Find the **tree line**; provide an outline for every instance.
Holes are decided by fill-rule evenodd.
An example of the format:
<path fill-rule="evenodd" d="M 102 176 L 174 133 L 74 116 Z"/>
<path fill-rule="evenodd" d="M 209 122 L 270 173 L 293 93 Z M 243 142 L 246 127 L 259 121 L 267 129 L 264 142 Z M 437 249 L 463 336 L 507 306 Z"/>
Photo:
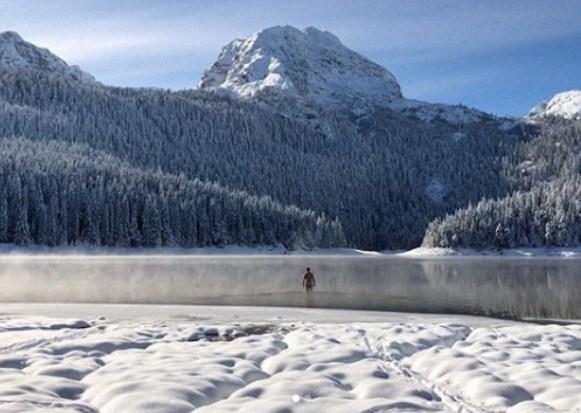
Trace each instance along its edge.
<path fill-rule="evenodd" d="M 268 197 L 253 196 L 241 191 L 233 191 L 215 184 L 189 179 L 182 175 L 174 175 L 137 169 L 114 157 L 83 145 L 52 141 L 41 142 L 20 139 L 0 139 L 0 242 L 22 245 L 37 244 L 52 246 L 82 244 L 125 247 L 146 247 L 169 246 L 196 247 L 233 244 L 254 245 L 268 245 L 282 243 L 289 248 L 323 246 L 342 246 L 346 242 L 340 222 L 293 206 L 284 206 Z"/>

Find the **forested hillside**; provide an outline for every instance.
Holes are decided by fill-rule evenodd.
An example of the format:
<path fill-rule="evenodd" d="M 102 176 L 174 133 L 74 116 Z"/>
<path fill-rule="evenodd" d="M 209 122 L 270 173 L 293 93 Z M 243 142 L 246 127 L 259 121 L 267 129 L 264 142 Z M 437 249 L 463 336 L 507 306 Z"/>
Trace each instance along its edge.
<path fill-rule="evenodd" d="M 432 104 L 404 98 L 393 74 L 342 45 L 334 35 L 314 29 L 301 30 L 275 26 L 247 39 L 248 48 L 233 41 L 206 73 L 200 89 L 178 91 L 108 87 L 48 52 L 22 40 L 15 32 L 0 35 L 0 137 L 4 154 L 0 214 L 0 242 L 35 243 L 54 245 L 83 243 L 123 246 L 257 244 L 283 243 L 289 247 L 348 246 L 374 250 L 411 248 L 423 244 L 433 246 L 557 245 L 576 242 L 576 228 L 569 228 L 567 236 L 553 237 L 553 226 L 574 225 L 581 146 L 580 121 L 552 118 L 554 112 L 538 114 L 525 120 L 499 118 L 459 105 Z M 264 70 L 263 62 L 274 59 L 280 63 Z"/>
<path fill-rule="evenodd" d="M 514 187 L 519 189 L 507 197 L 496 200 L 485 200 L 430 224 L 423 242 L 424 246 L 494 248 L 572 246 L 581 245 L 581 122 L 554 118 L 545 120 L 542 126 L 542 133 L 534 139 L 519 146 L 515 155 L 519 162 L 505 164 L 506 172 Z"/>
<path fill-rule="evenodd" d="M 581 175 L 570 179 L 541 184 L 526 192 L 518 191 L 503 199 L 481 201 L 476 206 L 462 209 L 451 215 L 433 222 L 428 228 L 423 244 L 432 247 L 499 248 L 532 247 L 564 247 L 581 245 Z"/>
<path fill-rule="evenodd" d="M 86 146 L 53 141 L 35 142 L 24 139 L 0 139 L 0 241 L 25 245 L 33 243 L 53 246 L 83 243 L 94 245 L 129 247 L 182 246 L 186 247 L 233 244 L 265 245 L 283 242 L 288 248 L 339 245 L 345 243 L 341 225 L 336 221 L 332 222 L 312 212 L 282 205 L 266 197 L 255 197 L 239 191 L 231 191 L 217 185 L 159 172 L 147 172 L 134 168 L 112 156 L 91 149 Z"/>
<path fill-rule="evenodd" d="M 276 111 L 262 105 L 217 96 L 208 92 L 122 89 L 77 82 L 37 71 L 14 71 L 0 71 L 0 136 L 83 143 L 127 161 L 134 167 L 174 174 L 182 174 L 188 178 L 211 182 L 259 196 L 268 196 L 285 205 L 295 205 L 341 221 L 349 245 L 368 249 L 405 248 L 419 244 L 427 225 L 433 218 L 486 197 L 493 197 L 507 194 L 511 186 L 500 173 L 500 160 L 511 151 L 522 134 L 502 132 L 494 124 L 452 125 L 442 120 L 427 124 L 410 119 L 385 108 L 357 118 L 342 112 L 320 112 L 315 119 L 291 118 L 284 116 L 279 107 Z"/>

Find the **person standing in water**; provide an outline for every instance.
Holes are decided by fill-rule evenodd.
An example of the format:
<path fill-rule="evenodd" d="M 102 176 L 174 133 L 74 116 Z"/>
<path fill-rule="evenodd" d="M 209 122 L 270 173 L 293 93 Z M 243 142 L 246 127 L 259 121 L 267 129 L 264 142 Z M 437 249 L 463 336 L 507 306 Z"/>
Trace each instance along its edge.
<path fill-rule="evenodd" d="M 312 302 L 311 294 L 312 296 L 312 291 L 316 284 L 316 281 L 314 275 L 311 271 L 310 268 L 307 267 L 303 277 L 302 285 L 306 292 L 306 306 L 312 306 Z"/>

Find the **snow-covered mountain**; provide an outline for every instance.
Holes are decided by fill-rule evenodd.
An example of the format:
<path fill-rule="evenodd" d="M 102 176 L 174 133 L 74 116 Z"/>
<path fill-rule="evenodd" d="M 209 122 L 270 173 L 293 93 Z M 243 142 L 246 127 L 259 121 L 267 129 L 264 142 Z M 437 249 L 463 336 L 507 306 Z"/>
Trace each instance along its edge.
<path fill-rule="evenodd" d="M 530 118 L 535 118 L 553 116 L 562 117 L 568 119 L 581 119 L 581 90 L 570 90 L 554 95 L 550 100 L 541 102 L 530 110 L 527 116 Z"/>
<path fill-rule="evenodd" d="M 70 66 L 64 61 L 46 49 L 40 48 L 23 40 L 17 33 L 8 31 L 0 33 L 0 69 L 17 70 L 31 69 L 47 73 L 57 74 L 73 80 L 94 83 L 95 79 L 90 75 L 84 72 L 77 66 Z"/>
<path fill-rule="evenodd" d="M 430 223 L 437 244 L 502 248 L 509 238 L 512 246 L 577 244 L 581 227 L 568 212 L 581 209 L 581 205 L 554 211 L 552 202 L 530 211 L 528 198 L 546 193 L 544 184 L 556 180 L 578 191 L 579 140 L 578 122 L 507 120 L 464 107 L 429 103 L 403 98 L 397 81 L 388 71 L 342 46 L 334 36 L 314 29 L 300 30 L 279 26 L 231 44 L 205 76 L 200 89 L 225 92 L 242 99 L 226 99 L 211 92 L 192 90 L 175 91 L 108 87 L 97 82 L 55 56 L 26 42 L 12 32 L 0 36 L 0 145 L 0 184 L 0 242 L 59 244 L 208 246 L 225 244 L 266 245 L 281 242 L 289 246 L 350 245 L 365 249 L 407 248 L 419 245 Z M 517 204 L 532 225 L 510 225 L 515 236 L 496 235 L 497 224 L 514 213 Z M 466 237 L 452 237 L 466 228 L 476 228 L 482 216 L 492 224 L 486 236 L 465 231 Z M 483 199 L 504 199 L 483 212 L 469 207 Z M 458 211 L 465 211 L 448 220 L 432 221 Z M 538 212 L 552 221 L 536 221 Z M 108 217 L 120 217 L 113 227 Z M 561 187 L 550 187 L 552 195 Z"/>
<path fill-rule="evenodd" d="M 217 60 L 206 70 L 198 87 L 203 90 L 222 92 L 244 99 L 262 98 L 275 96 L 297 98 L 304 102 L 328 109 L 344 109 L 356 114 L 362 114 L 374 108 L 390 108 L 428 123 L 438 119 L 453 123 L 470 123 L 492 118 L 488 114 L 467 107 L 428 103 L 404 98 L 395 76 L 386 69 L 343 45 L 336 35 L 310 27 L 303 31 L 290 26 L 275 26 L 254 34 L 246 39 L 236 39 L 223 48 Z"/>
<path fill-rule="evenodd" d="M 262 31 L 242 40 L 236 39 L 222 49 L 217 61 L 205 72 L 199 85 L 201 89 L 226 91 L 243 98 L 250 98 L 266 91 L 271 91 L 288 96 L 305 98 L 325 107 L 348 107 L 355 110 L 363 110 L 370 105 L 384 105 L 402 97 L 400 87 L 394 76 L 387 70 L 344 46 L 337 37 L 330 33 L 310 27 L 302 31 L 290 26 L 276 26 Z"/>

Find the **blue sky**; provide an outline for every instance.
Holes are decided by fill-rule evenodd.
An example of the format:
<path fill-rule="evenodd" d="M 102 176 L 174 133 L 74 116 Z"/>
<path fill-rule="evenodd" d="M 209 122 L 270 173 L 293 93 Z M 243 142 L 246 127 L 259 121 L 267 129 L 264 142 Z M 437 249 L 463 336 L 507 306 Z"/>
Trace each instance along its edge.
<path fill-rule="evenodd" d="M 388 68 L 398 78 L 406 97 L 446 103 L 462 103 L 497 114 L 521 115 L 537 102 L 565 89 L 581 89 L 581 0 L 320 0 L 267 1 L 263 0 L 163 0 L 0 0 L 0 30 L 16 30 L 27 40 L 49 49 L 72 64 L 77 64 L 104 83 L 125 86 L 155 86 L 175 89 L 195 86 L 206 66 L 213 62 L 222 46 L 235 38 L 245 37 L 268 26 L 288 24 L 301 28 L 313 26 L 335 33 L 346 45 Z"/>

